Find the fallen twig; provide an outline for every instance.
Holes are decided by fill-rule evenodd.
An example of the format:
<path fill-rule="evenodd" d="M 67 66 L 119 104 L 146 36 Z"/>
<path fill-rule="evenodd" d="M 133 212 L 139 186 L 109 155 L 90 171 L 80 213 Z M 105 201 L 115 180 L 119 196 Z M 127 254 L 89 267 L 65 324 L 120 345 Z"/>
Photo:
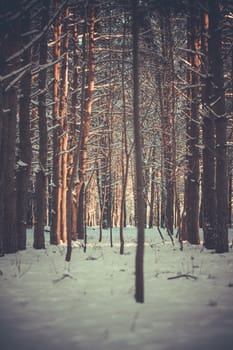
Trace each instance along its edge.
<path fill-rule="evenodd" d="M 68 273 L 64 273 L 60 278 L 53 280 L 53 282 L 54 284 L 59 282 L 66 278 L 67 277 L 71 278 L 72 279 L 77 279 L 75 277 Z"/>
<path fill-rule="evenodd" d="M 181 278 L 183 278 L 197 280 L 197 277 L 189 274 L 180 274 L 182 275 L 178 275 L 166 278 L 169 280 Z"/>

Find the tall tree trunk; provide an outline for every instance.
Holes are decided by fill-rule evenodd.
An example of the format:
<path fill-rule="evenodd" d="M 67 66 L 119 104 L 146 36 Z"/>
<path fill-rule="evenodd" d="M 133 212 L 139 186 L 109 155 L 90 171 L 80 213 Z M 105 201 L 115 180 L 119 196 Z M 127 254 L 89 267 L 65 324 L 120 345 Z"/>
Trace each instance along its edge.
<path fill-rule="evenodd" d="M 77 165 L 77 160 L 78 158 L 77 151 L 76 149 L 68 154 L 70 154 L 69 160 L 70 166 L 68 173 L 68 180 L 67 203 L 67 247 L 66 260 L 68 263 L 71 259 L 72 249 L 72 240 L 77 240 L 76 233 L 76 227 L 74 232 L 73 229 L 73 216 L 76 215 L 76 207 L 73 192 L 75 188 L 75 168 Z M 73 44 L 73 65 L 74 67 L 72 80 L 71 111 L 71 125 L 70 130 L 71 136 L 70 143 L 69 147 L 74 149 L 78 141 L 77 136 L 76 125 L 78 121 L 77 114 L 77 100 L 78 92 L 77 94 L 78 82 L 78 60 L 79 56 L 78 43 L 78 24 L 74 22 L 73 29 L 73 34 L 72 38 Z"/>
<path fill-rule="evenodd" d="M 225 93 L 224 88 L 223 65 L 221 54 L 221 46 L 220 7 L 219 0 L 208 0 L 209 10 L 209 67 L 212 79 L 212 87 L 209 106 L 212 110 L 211 112 L 215 120 L 216 140 L 216 203 L 217 201 L 216 210 L 216 252 L 221 253 L 228 252 L 229 248 L 228 243 L 228 193 L 227 162 L 226 139 L 227 123 L 225 111 Z"/>
<path fill-rule="evenodd" d="M 18 249 L 22 250 L 26 249 L 26 237 L 27 215 L 29 203 L 28 200 L 28 193 L 30 181 L 30 173 L 32 157 L 32 152 L 30 134 L 30 105 L 31 83 L 31 72 L 27 71 L 23 77 L 20 84 L 19 113 L 19 159 L 17 173 L 17 220 L 18 242 Z M 22 29 L 23 33 L 29 32 L 30 28 L 29 21 L 26 15 L 22 20 Z M 23 66 L 29 64 L 31 59 L 31 54 L 30 49 L 24 53 L 22 58 L 23 62 Z M 26 44 L 29 40 L 24 38 L 23 40 L 23 44 Z"/>
<path fill-rule="evenodd" d="M 84 231 L 83 212 L 85 205 L 84 201 L 84 197 L 82 194 L 85 187 L 84 183 L 86 179 L 87 157 L 87 145 L 88 141 L 90 124 L 91 120 L 91 114 L 93 101 L 94 85 L 94 38 L 95 16 L 95 0 L 90 0 L 88 3 L 88 7 L 87 12 L 89 40 L 88 51 L 88 81 L 86 89 L 85 87 L 84 100 L 84 109 L 81 121 L 80 140 L 79 170 L 78 177 L 77 193 L 78 211 L 77 230 L 78 234 L 78 238 L 83 239 L 84 237 Z"/>
<path fill-rule="evenodd" d="M 20 49 L 21 19 L 15 15 L 20 9 L 20 4 L 9 2 L 0 3 L 1 21 L 1 28 L 0 32 L 1 50 L 0 54 L 1 68 L 1 75 L 6 77 L 9 73 L 10 78 L 0 82 L 0 102 L 1 106 L 0 113 L 0 162 L 1 166 L 0 173 L 0 255 L 7 253 L 15 253 L 18 249 L 18 238 L 16 224 L 16 184 L 15 180 L 16 150 L 16 128 L 17 122 L 16 118 L 17 110 L 17 86 L 11 79 L 10 73 L 14 70 L 18 68 L 18 61 L 9 61 L 9 57 Z"/>
<path fill-rule="evenodd" d="M 139 41 L 139 22 L 138 1 L 132 1 L 133 9 L 133 22 L 132 26 L 133 42 L 133 93 L 134 133 L 135 150 L 136 162 L 136 195 L 137 227 L 138 231 L 137 236 L 136 264 L 135 296 L 136 302 L 143 303 L 144 301 L 144 273 L 143 269 L 144 251 L 144 211 L 145 207 L 144 202 L 144 197 L 143 190 L 144 192 L 143 169 L 142 155 L 141 142 L 140 121 L 139 110 L 139 61 L 138 57 L 139 51 L 138 45 Z"/>
<path fill-rule="evenodd" d="M 82 63 L 81 78 L 81 112 L 80 125 L 79 132 L 78 145 L 77 149 L 75 153 L 74 172 L 75 172 L 74 176 L 75 188 L 75 199 L 73 208 L 72 223 L 72 231 L 76 238 L 84 239 L 84 225 L 83 221 L 79 223 L 78 216 L 80 215 L 79 210 L 79 197 L 81 186 L 79 177 L 80 173 L 80 168 L 79 163 L 80 165 L 81 149 L 81 143 L 83 131 L 83 124 L 85 111 L 86 101 L 86 87 L 88 83 L 87 80 L 87 70 L 88 62 L 86 44 L 87 29 L 88 15 L 86 6 L 85 11 L 84 23 L 81 30 L 83 31 L 82 38 L 82 48 L 81 52 L 83 64 Z"/>
<path fill-rule="evenodd" d="M 71 129 L 70 131 L 71 135 L 69 148 L 74 149 L 70 154 L 69 161 L 70 166 L 69 173 L 68 185 L 67 204 L 67 238 L 69 241 L 69 234 L 72 234 L 70 239 L 77 240 L 77 231 L 76 233 L 77 225 L 77 208 L 75 196 L 74 194 L 75 190 L 75 170 L 77 166 L 78 156 L 78 151 L 76 147 L 78 143 L 77 125 L 79 121 L 79 118 L 77 114 L 78 83 L 79 69 L 78 64 L 79 60 L 78 37 L 78 24 L 74 22 L 73 31 L 73 35 L 72 39 L 73 45 L 73 64 L 74 68 L 73 73 L 71 91 L 72 91 L 71 100 Z"/>
<path fill-rule="evenodd" d="M 125 210 L 126 192 L 128 179 L 129 163 L 128 145 L 127 136 L 126 104 L 125 87 L 125 55 L 126 33 L 126 18 L 125 18 L 123 30 L 123 35 L 122 54 L 121 61 L 122 59 L 121 76 L 122 100 L 123 109 L 122 118 L 122 144 L 121 161 L 122 179 L 121 183 L 122 187 L 121 193 L 120 210 L 120 255 L 124 254 L 124 235 L 123 231 L 125 219 Z"/>
<path fill-rule="evenodd" d="M 202 52 L 205 54 L 202 57 L 202 73 L 207 77 L 206 80 L 202 80 L 202 85 L 204 86 L 202 89 L 203 119 L 203 142 L 204 146 L 203 153 L 203 163 L 202 186 L 202 223 L 204 238 L 204 246 L 208 249 L 214 249 L 216 244 L 216 203 L 215 180 L 215 132 L 214 119 L 209 110 L 210 103 L 209 98 L 212 90 L 209 72 L 209 51 L 207 38 L 209 34 L 209 21 L 208 14 L 203 10 L 202 17 Z"/>
<path fill-rule="evenodd" d="M 174 207 L 173 164 L 172 139 L 172 131 L 174 114 L 173 105 L 174 107 L 173 96 L 173 81 L 174 77 L 173 74 L 174 70 L 173 65 L 173 46 L 171 29 L 169 13 L 164 9 L 160 18 L 162 49 L 163 61 L 161 95 L 160 103 L 162 103 L 161 110 L 162 138 L 164 158 L 164 173 L 165 189 L 164 187 L 165 195 L 165 224 L 167 229 L 171 234 L 173 233 L 174 215 Z"/>
<path fill-rule="evenodd" d="M 112 236 L 113 220 L 112 216 L 113 210 L 113 196 L 112 191 L 113 193 L 112 178 L 113 178 L 112 173 L 112 146 L 113 140 L 112 121 L 112 114 L 113 105 L 110 97 L 109 100 L 108 107 L 109 107 L 107 115 L 107 120 L 108 130 L 111 130 L 108 134 L 109 161 L 108 165 L 109 181 L 109 190 L 108 194 L 109 210 L 109 214 L 108 221 L 110 229 L 110 246 L 113 247 L 113 234 Z M 110 67 L 111 65 L 111 58 L 110 60 Z"/>
<path fill-rule="evenodd" d="M 61 69 L 60 102 L 59 110 L 60 122 L 59 148 L 59 154 L 61 167 L 60 171 L 59 190 L 61 199 L 60 212 L 61 220 L 60 225 L 61 223 L 60 231 L 61 235 L 61 239 L 63 242 L 67 242 L 67 167 L 68 155 L 67 151 L 68 143 L 68 120 L 67 113 L 68 109 L 67 105 L 68 93 L 68 45 L 69 41 L 68 30 L 68 22 L 69 10 L 67 7 L 64 14 L 64 20 L 63 31 L 64 37 L 62 45 L 64 52 L 64 56 Z"/>
<path fill-rule="evenodd" d="M 53 56 L 55 63 L 53 67 L 53 74 L 54 78 L 53 87 L 53 144 L 53 170 L 52 185 L 52 212 L 51 219 L 50 242 L 52 244 L 59 244 L 61 239 L 61 231 L 60 233 L 61 221 L 60 208 L 61 198 L 59 188 L 59 175 L 61 168 L 59 150 L 59 102 L 60 94 L 59 96 L 60 76 L 60 64 L 59 60 L 61 55 L 61 32 L 62 28 L 61 21 L 61 15 L 56 20 L 54 27 L 54 43 Z M 54 4 L 55 10 L 58 5 L 57 0 L 55 0 Z"/>
<path fill-rule="evenodd" d="M 198 147 L 199 133 L 199 94 L 200 89 L 199 72 L 200 61 L 198 56 L 199 48 L 199 25 L 200 21 L 199 14 L 196 9 L 196 5 L 191 2 L 190 5 L 190 14 L 188 20 L 188 61 L 190 64 L 190 69 L 188 71 L 188 91 L 187 96 L 188 100 L 187 102 L 188 106 L 187 111 L 187 158 L 187 169 L 184 199 L 185 207 L 185 218 L 184 216 L 185 224 L 185 229 L 182 233 L 182 238 L 187 240 L 192 244 L 200 244 L 199 231 L 199 155 L 199 151 Z"/>
<path fill-rule="evenodd" d="M 16 134 L 17 92 L 15 86 L 8 91 L 4 93 L 4 99 L 6 104 L 3 106 L 5 111 L 3 121 L 3 146 L 2 151 L 4 152 L 3 161 L 1 164 L 2 170 L 4 174 L 3 181 L 4 220 L 2 229 L 3 231 L 3 241 L 4 253 L 15 253 L 18 249 L 18 239 L 16 227 L 16 196 L 15 169 L 15 165 L 16 157 L 15 159 L 16 143 Z"/>
<path fill-rule="evenodd" d="M 38 170 L 36 174 L 36 179 L 35 190 L 36 194 L 35 201 L 35 208 L 36 206 L 35 217 L 34 240 L 33 247 L 36 249 L 45 249 L 45 243 L 44 230 L 46 215 L 46 209 L 47 177 L 47 163 L 48 141 L 47 128 L 46 105 L 46 90 L 47 73 L 46 69 L 39 71 L 39 88 L 38 105 L 39 127 L 39 165 Z M 48 52 L 47 47 L 47 41 L 44 37 L 40 43 L 40 51 L 39 62 L 40 66 L 46 65 L 47 61 Z M 44 6 L 43 11 L 41 17 L 41 30 L 48 23 L 48 19 L 49 3 L 47 0 L 44 0 Z"/>

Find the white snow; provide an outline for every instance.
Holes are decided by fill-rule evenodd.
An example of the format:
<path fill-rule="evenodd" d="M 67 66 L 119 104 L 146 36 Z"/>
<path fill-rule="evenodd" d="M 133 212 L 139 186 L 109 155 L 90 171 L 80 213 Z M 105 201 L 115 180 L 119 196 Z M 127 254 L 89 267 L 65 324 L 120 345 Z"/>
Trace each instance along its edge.
<path fill-rule="evenodd" d="M 17 162 L 17 166 L 22 167 L 27 167 L 28 165 L 28 164 L 21 160 L 18 160 Z"/>
<path fill-rule="evenodd" d="M 73 349 L 82 350 L 203 350 L 233 350 L 233 251 L 223 254 L 216 254 L 203 248 L 184 243 L 184 251 L 180 251 L 178 242 L 173 248 L 170 238 L 163 232 L 166 241 L 164 245 L 156 229 L 146 229 L 146 237 L 144 266 L 145 278 L 145 304 L 137 304 L 134 299 L 136 228 L 126 228 L 125 233 L 125 255 L 119 255 L 119 230 L 113 229 L 114 247 L 109 246 L 109 230 L 103 230 L 104 239 L 102 243 L 98 242 L 98 229 L 88 229 L 88 250 L 85 254 L 79 241 L 74 245 L 70 267 L 65 264 L 66 245 L 52 246 L 47 245 L 45 250 L 36 250 L 32 249 L 32 232 L 28 232 L 28 250 L 0 257 L 0 299 L 1 303 L 0 320 L 0 342 L 2 350 L 69 350 Z M 181 275 L 185 275 L 179 278 L 167 279 Z M 50 238 L 46 232 L 47 243 Z"/>

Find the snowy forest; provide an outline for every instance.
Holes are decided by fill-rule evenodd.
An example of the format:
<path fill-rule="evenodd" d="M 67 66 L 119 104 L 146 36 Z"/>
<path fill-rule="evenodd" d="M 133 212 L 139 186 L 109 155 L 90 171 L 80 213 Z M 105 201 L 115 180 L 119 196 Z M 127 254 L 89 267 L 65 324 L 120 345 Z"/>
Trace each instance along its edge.
<path fill-rule="evenodd" d="M 233 0 L 0 0 L 0 297 L 4 307 L 0 319 L 4 325 L 0 332 L 4 350 L 19 349 L 29 350 L 50 349 L 112 350 L 120 348 L 141 350 L 198 349 L 232 349 L 233 305 L 232 203 L 233 143 Z M 15 330 L 8 339 L 12 325 Z M 80 330 L 79 336 L 75 332 L 75 327 Z"/>

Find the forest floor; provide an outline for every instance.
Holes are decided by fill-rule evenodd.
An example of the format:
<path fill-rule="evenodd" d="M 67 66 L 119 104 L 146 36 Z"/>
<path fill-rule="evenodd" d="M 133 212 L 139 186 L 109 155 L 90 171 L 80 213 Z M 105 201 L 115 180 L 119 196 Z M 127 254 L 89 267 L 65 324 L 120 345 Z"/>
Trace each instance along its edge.
<path fill-rule="evenodd" d="M 113 229 L 114 247 L 109 247 L 109 230 L 104 230 L 103 243 L 98 242 L 98 229 L 89 229 L 87 250 L 85 254 L 80 244 L 75 244 L 72 255 L 72 260 L 68 271 L 65 261 L 66 245 L 53 246 L 47 245 L 45 250 L 33 250 L 32 245 L 32 232 L 28 231 L 28 250 L 1 257 L 0 262 L 0 346 L 1 350 L 137 350 L 233 350 L 233 251 L 231 247 L 229 253 L 219 254 L 206 250 L 201 246 L 193 246 L 184 242 L 184 250 L 180 251 L 178 242 L 173 246 L 168 236 L 164 235 L 166 243 L 162 242 L 156 229 L 146 229 L 146 238 L 144 264 L 145 280 L 145 304 L 139 304 L 134 301 L 136 233 L 136 228 L 126 228 L 125 233 L 125 255 L 119 255 L 119 230 Z M 229 238 L 232 240 L 232 231 Z"/>

